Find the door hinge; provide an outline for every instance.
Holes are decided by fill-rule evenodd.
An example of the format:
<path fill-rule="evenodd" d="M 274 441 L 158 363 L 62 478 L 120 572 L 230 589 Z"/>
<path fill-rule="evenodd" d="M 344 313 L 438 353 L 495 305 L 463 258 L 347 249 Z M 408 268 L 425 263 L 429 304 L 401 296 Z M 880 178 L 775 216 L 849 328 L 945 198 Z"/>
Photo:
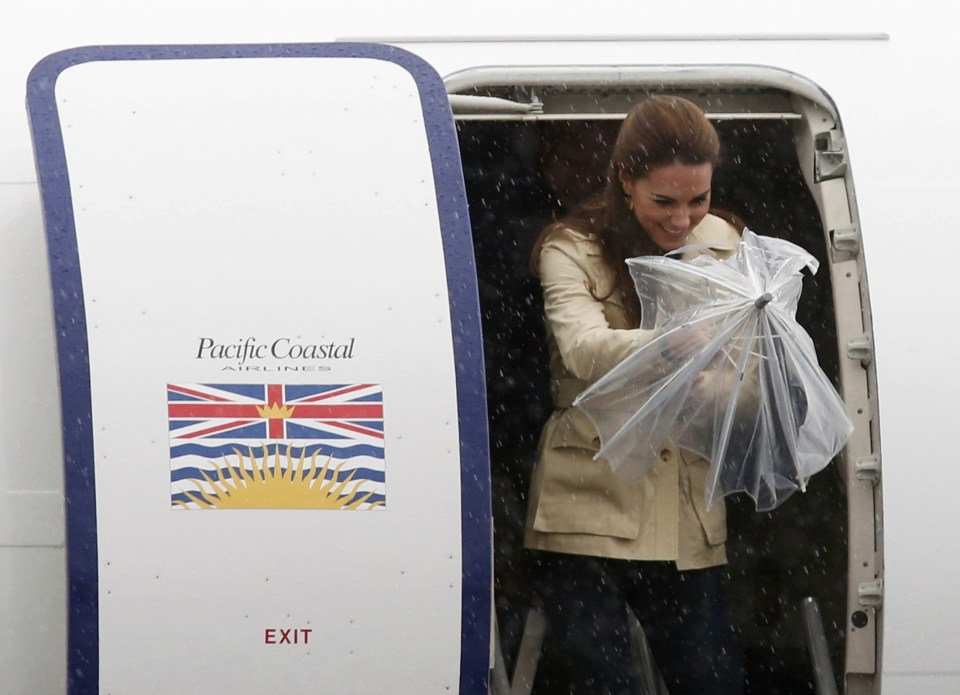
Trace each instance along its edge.
<path fill-rule="evenodd" d="M 883 601 L 883 579 L 880 578 L 874 581 L 863 582 L 858 585 L 858 596 L 860 605 L 867 607 L 879 608 Z"/>
<path fill-rule="evenodd" d="M 851 339 L 847 342 L 847 356 L 851 359 L 859 360 L 864 369 L 871 363 L 873 355 L 873 349 L 872 336 L 869 334 L 865 334 Z"/>
<path fill-rule="evenodd" d="M 856 459 L 855 468 L 855 474 L 857 479 L 864 480 L 868 480 L 874 484 L 878 484 L 880 477 L 880 458 L 876 455 Z"/>
<path fill-rule="evenodd" d="M 845 148 L 845 143 L 842 133 L 838 130 L 831 130 L 815 135 L 814 172 L 815 183 L 844 176 L 847 170 L 847 162 Z"/>
<path fill-rule="evenodd" d="M 830 234 L 832 257 L 833 261 L 837 262 L 851 260 L 858 256 L 860 252 L 860 233 L 856 226 L 848 226 L 831 230 Z"/>

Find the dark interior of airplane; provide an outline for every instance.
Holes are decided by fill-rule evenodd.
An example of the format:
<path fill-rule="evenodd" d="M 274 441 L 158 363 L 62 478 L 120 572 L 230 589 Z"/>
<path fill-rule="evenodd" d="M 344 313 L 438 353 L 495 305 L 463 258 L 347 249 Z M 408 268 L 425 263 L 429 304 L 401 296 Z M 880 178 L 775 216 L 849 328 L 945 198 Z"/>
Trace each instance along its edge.
<path fill-rule="evenodd" d="M 528 269 L 530 250 L 541 229 L 603 183 L 607 155 L 619 124 L 616 120 L 584 120 L 574 122 L 466 120 L 457 123 L 475 250 L 484 338 L 495 534 L 495 598 L 499 639 L 508 672 L 513 670 L 529 607 L 537 602 L 538 569 L 534 552 L 522 549 L 527 488 L 541 428 L 552 410 L 539 283 Z M 729 566 L 747 672 L 747 693 L 767 695 L 816 692 L 801 612 L 801 600 L 812 595 L 820 604 L 836 681 L 842 679 L 846 618 L 846 506 L 843 483 L 835 463 L 812 478 L 805 493 L 796 493 L 773 512 L 757 513 L 752 500 L 740 494 L 728 498 Z M 839 379 L 838 352 L 825 237 L 815 202 L 806 187 L 798 164 L 794 130 L 786 120 L 718 120 L 724 155 L 714 177 L 712 206 L 735 213 L 756 233 L 789 239 L 810 251 L 822 263 L 819 274 L 805 277 L 798 318 L 814 340 L 822 368 L 836 384 Z M 563 669 L 551 661 L 548 630 L 533 689 L 535 693 L 565 692 L 555 679 Z"/>

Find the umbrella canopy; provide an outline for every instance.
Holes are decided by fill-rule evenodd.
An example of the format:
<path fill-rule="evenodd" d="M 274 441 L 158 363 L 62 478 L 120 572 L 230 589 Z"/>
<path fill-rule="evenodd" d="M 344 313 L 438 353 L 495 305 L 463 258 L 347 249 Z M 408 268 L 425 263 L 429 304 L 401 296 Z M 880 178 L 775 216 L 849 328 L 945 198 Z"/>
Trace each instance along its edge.
<path fill-rule="evenodd" d="M 633 481 L 644 477 L 667 440 L 712 462 L 704 493 L 709 506 L 724 495 L 740 491 L 750 494 L 760 512 L 776 507 L 797 489 L 804 490 L 810 477 L 825 467 L 844 445 L 854 430 L 843 403 L 819 365 L 812 340 L 795 319 L 804 268 L 816 273 L 817 260 L 796 244 L 744 230 L 741 242 L 731 257 L 722 260 L 703 254 L 688 262 L 658 255 L 627 260 L 640 298 L 644 329 L 653 330 L 654 338 L 583 392 L 574 403 L 595 423 L 602 445 L 596 457 L 608 460 L 618 474 Z"/>

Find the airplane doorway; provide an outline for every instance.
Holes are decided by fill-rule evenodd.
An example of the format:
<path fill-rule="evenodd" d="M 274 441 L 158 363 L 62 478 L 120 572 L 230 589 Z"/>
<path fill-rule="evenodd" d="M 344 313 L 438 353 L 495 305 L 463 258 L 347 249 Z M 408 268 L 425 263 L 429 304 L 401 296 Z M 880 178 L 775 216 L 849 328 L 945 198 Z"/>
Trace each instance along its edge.
<path fill-rule="evenodd" d="M 525 610 L 536 601 L 537 564 L 522 547 L 526 490 L 541 427 L 551 411 L 539 285 L 527 269 L 530 250 L 539 230 L 589 191 L 598 187 L 619 122 L 613 118 L 480 120 L 458 120 L 458 131 L 476 253 L 486 364 L 495 533 L 495 598 L 500 637 L 509 673 L 524 624 Z M 817 598 L 823 616 L 835 682 L 843 682 L 845 660 L 847 581 L 847 502 L 843 478 L 836 463 L 812 478 L 805 494 L 797 493 L 773 513 L 756 513 L 751 500 L 741 495 L 728 500 L 729 564 L 746 664 L 748 693 L 815 693 L 815 681 L 804 632 L 801 603 L 806 596 Z M 754 232 L 785 238 L 804 247 L 821 262 L 821 272 L 805 280 L 797 318 L 813 338 L 823 370 L 839 386 L 841 378 L 835 313 L 829 266 L 830 256 L 821 216 L 798 161 L 797 132 L 790 120 L 742 118 L 716 121 L 724 147 L 723 160 L 714 177 L 714 206 L 737 214 Z M 548 636 L 533 692 L 552 692 L 551 679 L 556 665 L 550 663 Z M 708 94 L 683 93 L 710 112 L 718 110 Z"/>

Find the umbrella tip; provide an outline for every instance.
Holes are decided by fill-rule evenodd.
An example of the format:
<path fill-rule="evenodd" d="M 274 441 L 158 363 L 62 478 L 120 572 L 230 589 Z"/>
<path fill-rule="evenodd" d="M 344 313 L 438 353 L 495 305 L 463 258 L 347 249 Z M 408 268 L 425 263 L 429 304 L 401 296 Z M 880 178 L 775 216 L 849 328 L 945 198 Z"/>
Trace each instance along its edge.
<path fill-rule="evenodd" d="M 769 293 L 765 293 L 758 297 L 755 302 L 755 306 L 757 309 L 761 309 L 773 300 L 773 295 Z"/>

